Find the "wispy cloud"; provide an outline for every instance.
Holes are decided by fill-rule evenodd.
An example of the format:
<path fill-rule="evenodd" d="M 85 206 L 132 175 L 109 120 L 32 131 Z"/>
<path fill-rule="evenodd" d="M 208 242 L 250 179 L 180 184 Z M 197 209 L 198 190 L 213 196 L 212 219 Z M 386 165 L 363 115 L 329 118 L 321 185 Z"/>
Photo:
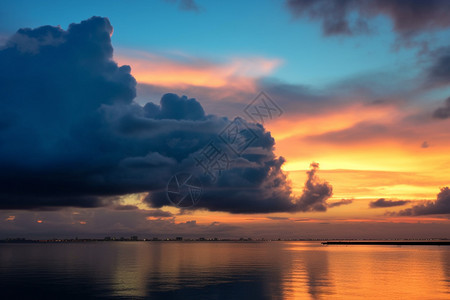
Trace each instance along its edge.
<path fill-rule="evenodd" d="M 381 208 L 398 206 L 402 206 L 410 202 L 411 201 L 405 200 L 387 200 L 383 198 L 378 199 L 378 200 L 370 202 L 369 206 L 371 207 L 369 208 Z"/>
<path fill-rule="evenodd" d="M 340 35 L 345 35 L 366 34 L 372 32 L 373 30 L 370 20 L 380 15 L 387 17 L 392 21 L 394 30 L 400 38 L 407 42 L 424 32 L 430 32 L 450 28 L 450 19 L 447 17 L 450 12 L 450 2 L 443 0 L 420 1 L 412 0 L 402 0 L 398 1 L 384 0 L 338 1 L 334 1 L 320 0 L 316 1 L 304 0 L 287 0 L 286 2 L 289 9 L 295 17 L 306 17 L 310 19 L 321 23 L 323 32 L 325 36 Z"/>
<path fill-rule="evenodd" d="M 353 203 L 354 199 L 341 199 L 341 200 L 329 203 L 328 202 L 328 206 L 329 208 L 338 207 L 344 205 L 348 205 L 352 203 Z"/>
<path fill-rule="evenodd" d="M 165 0 L 166 2 L 173 3 L 177 3 L 180 10 L 189 11 L 194 11 L 198 12 L 200 9 L 200 8 L 196 2 L 195 0 Z"/>
<path fill-rule="evenodd" d="M 271 74 L 281 63 L 281 59 L 269 59 L 261 57 L 239 57 L 231 58 L 224 62 L 214 62 L 187 55 L 164 55 L 138 51 L 126 50 L 128 51 L 121 51 L 113 57 L 119 63 L 131 66 L 133 75 L 139 83 L 142 83 L 167 87 L 181 87 L 192 86 L 211 87 L 215 88 L 222 87 L 228 87 L 244 89 L 254 89 L 255 85 L 255 80 L 264 76 Z"/>

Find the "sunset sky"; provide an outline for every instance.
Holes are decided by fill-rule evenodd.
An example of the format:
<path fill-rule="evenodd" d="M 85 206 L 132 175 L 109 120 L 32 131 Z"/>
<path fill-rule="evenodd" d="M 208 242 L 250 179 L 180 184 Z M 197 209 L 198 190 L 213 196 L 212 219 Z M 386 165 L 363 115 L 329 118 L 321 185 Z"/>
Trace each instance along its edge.
<path fill-rule="evenodd" d="M 59 1 L 6 1 L 0 7 L 0 237 L 92 237 L 137 235 L 141 237 L 370 238 L 450 238 L 450 58 L 450 2 L 442 0 L 424 1 L 319 1 L 295 0 L 232 1 L 182 0 L 122 1 L 78 1 L 75 5 Z M 211 140 L 228 149 L 220 136 L 236 118 L 256 139 L 213 179 L 194 162 Z M 200 180 L 203 190 L 199 203 L 186 209 L 175 208 L 167 199 L 167 184 L 174 175 L 181 172 L 192 174 Z M 245 112 L 263 91 L 281 111 L 257 124 Z"/>

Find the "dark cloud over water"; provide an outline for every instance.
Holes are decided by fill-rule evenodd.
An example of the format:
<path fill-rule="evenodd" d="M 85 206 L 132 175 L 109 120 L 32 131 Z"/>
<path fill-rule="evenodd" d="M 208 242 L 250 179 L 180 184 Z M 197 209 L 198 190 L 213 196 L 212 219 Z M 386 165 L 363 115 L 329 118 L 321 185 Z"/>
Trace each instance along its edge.
<path fill-rule="evenodd" d="M 187 170 L 202 179 L 205 191 L 201 202 L 195 208 L 242 213 L 289 211 L 326 211 L 326 201 L 332 194 L 332 186 L 317 179 L 318 164 L 312 164 L 302 197 L 298 198 L 292 196 L 290 184 L 281 168 L 285 160 L 273 153 L 275 140 L 261 125 L 240 121 L 257 136 L 255 140 L 216 181 L 212 181 L 195 164 L 194 157 L 232 121 L 225 117 L 206 114 L 202 106 L 196 99 L 170 94 L 164 95 L 159 104 L 148 103 L 142 107 L 133 101 L 136 95 L 136 83 L 129 66 L 119 66 L 112 60 L 113 50 L 110 39 L 113 29 L 107 18 L 94 17 L 78 24 L 71 24 L 66 31 L 58 27 L 46 26 L 35 29 L 21 29 L 8 40 L 0 53 L 0 209 L 53 209 L 66 206 L 95 207 L 117 203 L 118 196 L 135 193 L 149 192 L 146 202 L 155 208 L 168 204 L 164 189 L 169 178 L 177 172 Z M 135 207 L 115 206 L 120 210 L 133 210 Z"/>

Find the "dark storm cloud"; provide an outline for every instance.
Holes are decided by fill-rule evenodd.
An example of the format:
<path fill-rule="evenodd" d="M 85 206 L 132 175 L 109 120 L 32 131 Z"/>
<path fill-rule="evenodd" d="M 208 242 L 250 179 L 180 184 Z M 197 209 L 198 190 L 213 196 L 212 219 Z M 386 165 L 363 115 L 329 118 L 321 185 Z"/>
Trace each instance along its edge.
<path fill-rule="evenodd" d="M 416 205 L 410 208 L 398 212 L 398 215 L 405 216 L 429 215 L 434 214 L 450 214 L 450 187 L 441 188 L 440 192 L 437 196 L 437 199 L 434 201 L 428 201 L 424 203 Z"/>
<path fill-rule="evenodd" d="M 370 31 L 368 20 L 379 15 L 384 15 L 392 20 L 394 29 L 401 38 L 409 38 L 417 35 L 425 31 L 437 30 L 450 27 L 450 18 L 447 17 L 450 13 L 450 2 L 445 0 L 431 0 L 427 1 L 417 0 L 341 0 L 337 1 L 321 0 L 287 0 L 288 7 L 295 17 L 306 17 L 321 22 L 323 33 L 328 36 L 335 35 L 352 35 L 362 33 L 366 33 Z"/>
<path fill-rule="evenodd" d="M 187 210 L 196 209 L 206 209 L 212 211 L 224 211 L 232 213 L 249 213 L 294 212 L 300 211 L 304 212 L 321 211 L 327 211 L 327 199 L 332 196 L 332 186 L 327 182 L 320 180 L 316 174 L 319 166 L 316 162 L 311 164 L 311 168 L 307 173 L 308 177 L 304 186 L 303 194 L 297 199 L 292 196 L 291 187 L 281 167 L 284 162 L 283 158 L 274 158 L 272 146 L 269 151 L 256 156 L 248 156 L 244 158 L 241 166 L 237 166 L 223 172 L 218 179 L 217 183 L 212 184 L 207 177 L 202 177 L 204 191 L 200 202 Z M 153 207 L 161 207 L 167 204 L 166 192 L 152 192 L 145 200 Z"/>
<path fill-rule="evenodd" d="M 328 203 L 328 207 L 330 208 L 337 207 L 344 205 L 348 205 L 352 203 L 353 203 L 354 200 L 352 199 L 341 199 L 340 201 L 332 202 L 333 203 Z"/>
<path fill-rule="evenodd" d="M 71 24 L 66 32 L 58 27 L 45 26 L 35 29 L 22 29 L 12 36 L 0 52 L 0 105 L 1 117 L 0 136 L 0 161 L 1 171 L 0 208 L 27 208 L 45 206 L 55 206 L 76 205 L 86 207 L 103 205 L 96 195 L 100 194 L 108 195 L 106 185 L 103 193 L 98 193 L 98 186 L 105 182 L 101 175 L 115 158 L 112 149 L 115 145 L 110 139 L 110 134 L 104 132 L 100 110 L 103 105 L 130 105 L 135 95 L 135 81 L 128 66 L 119 67 L 111 60 L 113 51 L 110 41 L 112 27 L 107 19 L 99 18 L 92 18 L 79 24 Z"/>
<path fill-rule="evenodd" d="M 165 94 L 161 100 L 161 106 L 156 105 L 152 103 L 148 103 L 144 106 L 144 110 L 147 118 L 162 119 L 187 120 L 192 120 L 196 121 L 201 120 L 205 120 L 205 113 L 202 107 L 199 102 L 194 99 L 189 99 L 185 96 L 181 97 L 181 98 L 174 94 Z"/>
<path fill-rule="evenodd" d="M 136 83 L 128 66 L 118 66 L 112 59 L 113 50 L 110 37 L 113 30 L 107 18 L 94 17 L 79 24 L 71 24 L 66 32 L 58 27 L 45 26 L 35 29 L 20 29 L 0 52 L 0 204 L 1 209 L 14 209 L 51 208 L 69 206 L 96 207 L 118 202 L 117 196 L 135 193 L 150 192 L 147 202 L 156 208 L 169 204 L 164 192 L 168 180 L 177 172 L 188 170 L 201 178 L 205 191 L 201 202 L 196 208 L 241 213 L 295 211 L 324 211 L 332 190 L 328 183 L 319 181 L 316 175 L 318 165 L 313 163 L 303 195 L 298 199 L 292 198 L 290 185 L 281 169 L 285 159 L 273 155 L 275 140 L 261 125 L 239 120 L 255 134 L 256 139 L 240 157 L 214 182 L 197 167 L 194 159 L 211 140 L 217 139 L 219 133 L 232 121 L 225 117 L 206 115 L 201 105 L 197 100 L 170 94 L 163 95 L 159 105 L 150 102 L 142 106 L 134 102 Z M 133 209 L 133 207 L 115 207 L 119 210 Z"/>
<path fill-rule="evenodd" d="M 371 207 L 369 208 L 384 208 L 388 207 L 401 206 L 406 204 L 410 202 L 411 201 L 403 200 L 387 200 L 383 198 L 378 199 L 378 200 L 370 202 L 369 206 Z"/>

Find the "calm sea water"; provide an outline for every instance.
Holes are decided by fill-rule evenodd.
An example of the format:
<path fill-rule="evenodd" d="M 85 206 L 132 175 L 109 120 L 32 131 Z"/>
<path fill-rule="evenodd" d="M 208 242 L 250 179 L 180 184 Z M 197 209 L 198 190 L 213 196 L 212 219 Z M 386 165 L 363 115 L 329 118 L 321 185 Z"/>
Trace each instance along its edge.
<path fill-rule="evenodd" d="M 79 299 L 97 298 L 202 299 L 424 299 L 450 299 L 450 246 L 323 246 L 319 243 L 305 242 L 264 242 L 258 243 L 208 242 L 94 242 L 88 243 L 53 244 L 0 244 L 0 299 Z"/>

